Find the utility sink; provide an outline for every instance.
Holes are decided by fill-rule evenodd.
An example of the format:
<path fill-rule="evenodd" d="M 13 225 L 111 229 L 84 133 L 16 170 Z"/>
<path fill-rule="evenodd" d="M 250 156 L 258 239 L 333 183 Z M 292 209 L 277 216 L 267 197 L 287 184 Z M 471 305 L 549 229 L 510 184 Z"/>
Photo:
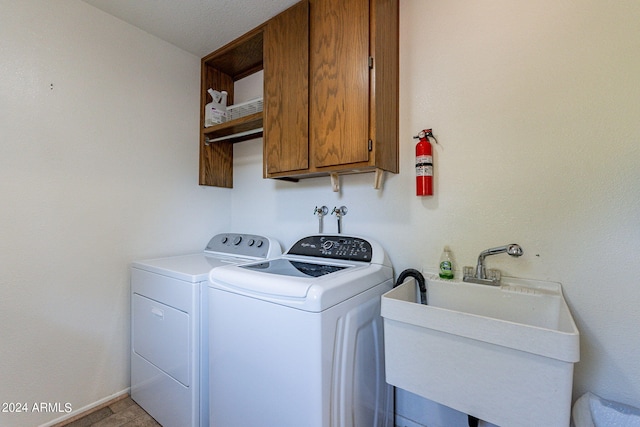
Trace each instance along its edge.
<path fill-rule="evenodd" d="M 574 363 L 579 362 L 579 333 L 563 296 L 561 284 L 503 277 L 501 287 L 441 279 L 435 274 L 426 274 L 428 306 L 418 303 L 415 280 L 409 280 L 382 296 L 381 314 L 384 319 L 386 380 L 390 384 L 502 427 L 517 426 L 568 427 L 570 415 Z"/>

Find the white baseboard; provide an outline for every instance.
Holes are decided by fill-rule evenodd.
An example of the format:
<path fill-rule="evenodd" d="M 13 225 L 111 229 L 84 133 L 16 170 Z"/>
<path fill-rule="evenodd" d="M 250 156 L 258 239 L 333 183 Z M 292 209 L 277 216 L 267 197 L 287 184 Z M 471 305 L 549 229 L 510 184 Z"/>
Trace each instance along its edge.
<path fill-rule="evenodd" d="M 88 412 L 97 407 L 105 405 L 105 403 L 115 400 L 122 396 L 130 393 L 130 389 L 129 387 L 119 392 L 113 394 L 81 408 L 72 410 L 71 412 L 51 421 L 41 425 L 38 427 L 51 427 L 61 423 L 72 418 L 76 417 L 81 414 Z"/>

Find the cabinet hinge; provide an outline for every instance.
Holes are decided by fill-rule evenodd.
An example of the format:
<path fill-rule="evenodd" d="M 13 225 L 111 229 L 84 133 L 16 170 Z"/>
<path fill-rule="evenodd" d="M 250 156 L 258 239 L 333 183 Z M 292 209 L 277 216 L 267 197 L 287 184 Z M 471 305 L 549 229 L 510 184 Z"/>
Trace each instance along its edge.
<path fill-rule="evenodd" d="M 369 69 L 373 69 L 373 62 L 374 60 L 372 56 L 369 56 L 368 61 L 368 63 Z"/>
<path fill-rule="evenodd" d="M 368 142 L 368 151 L 372 151 L 373 147 L 373 144 L 371 139 L 369 139 Z"/>

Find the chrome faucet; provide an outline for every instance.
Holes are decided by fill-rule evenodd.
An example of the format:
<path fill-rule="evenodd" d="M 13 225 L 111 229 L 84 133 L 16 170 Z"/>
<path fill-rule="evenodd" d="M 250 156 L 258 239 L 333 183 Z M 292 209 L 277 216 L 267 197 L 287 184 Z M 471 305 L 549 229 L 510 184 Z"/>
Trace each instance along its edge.
<path fill-rule="evenodd" d="M 347 214 L 348 210 L 346 206 L 341 206 L 340 208 L 336 207 L 334 207 L 333 211 L 330 213 L 336 215 L 337 219 L 338 230 L 338 234 L 342 234 L 342 217 Z"/>
<path fill-rule="evenodd" d="M 493 285 L 497 286 L 500 285 L 500 273 L 498 270 L 486 269 L 485 262 L 485 258 L 490 255 L 494 255 L 502 253 L 506 253 L 511 256 L 516 257 L 523 255 L 523 249 L 517 244 L 511 244 L 503 246 L 497 247 L 484 250 L 479 254 L 477 264 L 475 268 L 475 275 L 473 267 L 464 267 L 463 281 L 476 283 Z"/>
<path fill-rule="evenodd" d="M 319 226 L 318 224 L 319 229 L 318 233 L 321 234 L 323 233 L 323 217 L 328 214 L 328 210 L 327 206 L 323 206 L 319 208 L 317 205 L 314 210 L 314 215 L 318 215 Z"/>

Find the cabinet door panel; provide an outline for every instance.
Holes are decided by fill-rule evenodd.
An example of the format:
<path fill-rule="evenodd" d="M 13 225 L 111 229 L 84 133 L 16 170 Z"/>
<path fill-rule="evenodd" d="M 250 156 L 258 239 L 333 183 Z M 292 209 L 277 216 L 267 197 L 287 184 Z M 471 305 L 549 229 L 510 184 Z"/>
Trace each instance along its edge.
<path fill-rule="evenodd" d="M 269 21 L 265 28 L 264 41 L 264 170 L 265 177 L 275 173 L 307 169 L 309 165 L 308 146 L 308 105 L 309 93 L 308 89 L 309 51 L 309 5 L 307 1 L 302 1 Z"/>
<path fill-rule="evenodd" d="M 310 145 L 314 158 L 313 166 L 322 167 L 368 161 L 369 91 L 369 0 L 312 0 L 311 5 L 310 36 L 310 72 L 311 76 L 310 119 Z"/>

